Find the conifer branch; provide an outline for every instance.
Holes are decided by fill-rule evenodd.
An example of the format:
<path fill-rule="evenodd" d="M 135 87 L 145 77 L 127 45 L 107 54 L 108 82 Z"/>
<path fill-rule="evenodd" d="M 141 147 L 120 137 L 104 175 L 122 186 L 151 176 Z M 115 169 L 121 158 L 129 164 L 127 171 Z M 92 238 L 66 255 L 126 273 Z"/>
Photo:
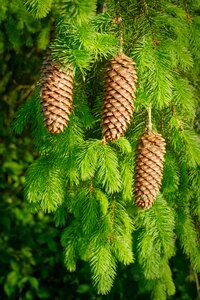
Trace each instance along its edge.
<path fill-rule="evenodd" d="M 149 25 L 150 30 L 152 37 L 152 41 L 154 45 L 154 46 L 158 46 L 159 44 L 158 40 L 156 38 L 155 33 L 151 19 L 149 12 L 149 8 L 147 3 L 146 0 L 140 0 L 141 4 L 142 4 L 143 12 L 146 18 Z"/>
<path fill-rule="evenodd" d="M 51 8 L 52 2 L 54 0 L 24 0 L 23 2 L 26 9 L 31 13 L 37 18 L 42 18 L 46 16 L 49 12 Z"/>
<path fill-rule="evenodd" d="M 89 21 L 95 17 L 96 12 L 97 0 L 90 0 L 90 3 L 86 0 L 79 0 L 75 1 L 71 0 L 57 0 L 56 7 L 60 15 L 66 20 L 70 19 L 73 20 L 71 21 L 80 25 L 84 25 L 88 23 Z"/>

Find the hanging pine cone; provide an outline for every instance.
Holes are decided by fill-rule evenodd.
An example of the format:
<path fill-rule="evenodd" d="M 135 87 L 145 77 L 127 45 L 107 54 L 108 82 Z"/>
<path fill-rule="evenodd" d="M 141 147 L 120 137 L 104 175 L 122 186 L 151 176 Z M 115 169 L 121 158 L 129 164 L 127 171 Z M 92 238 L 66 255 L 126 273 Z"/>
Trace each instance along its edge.
<path fill-rule="evenodd" d="M 136 90 L 137 75 L 136 74 L 135 64 L 130 57 L 127 57 L 124 53 L 120 52 L 113 58 L 112 58 L 109 66 L 106 72 L 105 88 L 104 103 L 102 117 L 103 139 L 112 141 L 117 139 L 124 134 L 130 122 L 133 113 L 135 92 Z"/>
<path fill-rule="evenodd" d="M 73 71 L 70 67 L 67 71 L 62 70 L 59 64 L 55 62 L 48 55 L 43 64 L 42 71 L 41 85 L 42 83 L 41 92 L 41 101 L 43 110 L 44 120 L 46 126 L 49 132 L 54 133 L 59 133 L 63 131 L 68 124 L 70 112 L 71 114 L 73 107 L 72 97 L 73 99 Z"/>
<path fill-rule="evenodd" d="M 152 206 L 153 202 L 156 197 L 160 187 L 162 178 L 163 165 L 165 150 L 165 141 L 160 134 L 152 131 L 147 131 L 149 132 L 143 134 L 139 142 L 137 153 L 136 167 L 135 190 L 135 197 L 137 206 L 143 208 L 149 208 Z"/>

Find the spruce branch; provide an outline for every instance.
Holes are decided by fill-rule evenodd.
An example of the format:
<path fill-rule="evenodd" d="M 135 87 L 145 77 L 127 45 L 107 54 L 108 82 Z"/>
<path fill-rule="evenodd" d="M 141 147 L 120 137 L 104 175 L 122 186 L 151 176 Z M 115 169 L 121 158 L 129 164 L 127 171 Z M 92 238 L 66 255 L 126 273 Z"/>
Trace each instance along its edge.
<path fill-rule="evenodd" d="M 90 263 L 91 269 L 93 274 L 92 277 L 94 284 L 97 288 L 98 293 L 103 294 L 107 294 L 110 290 L 113 284 L 114 279 L 116 275 L 116 262 L 111 252 L 110 246 L 111 245 L 108 244 L 104 245 L 99 245 L 99 247 L 95 249 L 93 249 L 93 253 L 90 259 Z"/>
<path fill-rule="evenodd" d="M 82 146 L 77 158 L 78 160 L 83 180 L 86 180 L 95 177 L 98 184 L 105 188 L 106 192 L 111 193 L 118 192 L 121 188 L 121 178 L 120 174 L 119 169 L 118 159 L 116 154 L 110 146 L 106 144 L 102 144 L 102 142 L 98 140 L 91 141 L 85 142 Z"/>
<path fill-rule="evenodd" d="M 101 212 L 103 216 L 106 216 L 108 211 L 109 203 L 107 195 L 100 189 L 96 188 L 95 191 L 95 196 L 97 200 L 98 202 L 99 200 Z"/>
<path fill-rule="evenodd" d="M 156 280 L 154 284 L 153 285 L 151 291 L 152 289 L 151 296 L 152 294 L 152 299 L 157 300 L 166 300 L 166 288 L 164 284 L 159 280 Z"/>
<path fill-rule="evenodd" d="M 189 120 L 193 120 L 194 119 L 196 110 L 197 102 L 194 92 L 194 88 L 189 82 L 186 78 L 175 78 L 173 86 L 174 94 L 174 103 L 178 112 L 179 113 L 183 114 L 183 110 L 186 112 L 189 119 Z"/>
<path fill-rule="evenodd" d="M 112 228 L 114 226 L 115 222 L 115 216 L 116 202 L 115 197 L 113 197 L 111 204 L 112 209 L 111 210 L 111 220 Z M 111 239 L 112 241 L 112 236 Z"/>
<path fill-rule="evenodd" d="M 44 18 L 48 14 L 51 9 L 52 4 L 53 0 L 23 0 L 23 3 L 26 9 L 37 18 Z"/>
<path fill-rule="evenodd" d="M 200 141 L 198 136 L 195 132 L 191 127 L 185 125 L 180 116 L 176 115 L 175 115 L 171 118 L 170 123 L 170 140 L 171 144 L 176 152 L 183 153 L 182 158 L 190 167 L 197 167 L 200 163 Z"/>
<path fill-rule="evenodd" d="M 80 192 L 76 194 L 76 198 L 74 200 L 72 204 L 72 210 L 75 217 L 80 222 L 82 229 L 82 234 L 86 236 L 88 236 L 92 235 L 94 231 L 97 227 L 98 220 L 101 218 L 100 211 L 100 207 L 101 203 L 97 200 L 95 193 L 95 191 L 90 185 L 89 189 L 85 188 L 83 188 Z"/>
<path fill-rule="evenodd" d="M 195 201 L 192 201 L 191 206 L 191 211 L 196 215 L 198 220 L 197 223 L 197 225 L 199 220 L 200 222 L 200 196 L 199 198 L 200 192 L 200 173 L 199 166 L 198 168 L 190 170 L 189 175 L 189 185 L 191 188 L 192 193 L 191 194 L 191 199 L 195 199 Z"/>
<path fill-rule="evenodd" d="M 178 192 L 179 188 L 181 172 L 179 167 L 178 162 L 176 158 L 170 151 L 167 151 L 165 158 L 164 168 L 163 175 L 162 187 L 163 195 L 167 197 L 168 199 L 168 201 L 175 200 L 174 198 L 176 198 L 176 192 Z"/>
<path fill-rule="evenodd" d="M 171 296 L 175 294 L 176 290 L 174 282 L 173 283 L 172 271 L 170 267 L 169 262 L 165 261 L 163 263 L 163 269 L 162 278 L 161 280 L 165 286 L 165 289 L 167 296 Z"/>
<path fill-rule="evenodd" d="M 61 241 L 61 243 L 64 248 L 64 261 L 67 268 L 71 272 L 76 270 L 76 264 L 78 256 L 77 253 L 78 246 L 77 235 L 74 233 L 77 233 L 79 228 L 79 223 L 75 220 L 71 222 L 70 226 L 65 229 L 62 234 Z"/>
<path fill-rule="evenodd" d="M 134 226 L 132 221 L 125 209 L 124 204 L 120 203 L 118 199 L 114 199 L 111 206 L 110 217 L 112 228 L 111 234 L 109 237 L 111 245 L 112 251 L 117 260 L 118 260 L 123 263 L 123 264 L 128 265 L 134 261 L 134 255 L 132 249 L 132 233 L 134 229 Z"/>
<path fill-rule="evenodd" d="M 120 137 L 118 140 L 114 141 L 113 140 L 113 145 L 116 145 L 119 149 L 122 154 L 130 154 L 132 150 L 131 146 L 128 140 L 124 137 Z"/>
<path fill-rule="evenodd" d="M 131 156 L 129 155 L 128 157 L 123 160 L 123 163 L 121 160 L 120 164 L 122 180 L 122 197 L 123 201 L 132 201 L 133 197 L 133 159 L 132 154 Z"/>
<path fill-rule="evenodd" d="M 119 170 L 119 165 L 117 155 L 109 145 L 105 145 L 99 144 L 100 145 L 99 150 L 99 156 L 97 168 L 98 169 L 97 178 L 98 183 L 102 185 L 105 188 L 106 192 L 111 193 L 117 192 L 121 190 L 121 178 Z"/>
<path fill-rule="evenodd" d="M 179 238 L 184 251 L 186 254 L 190 259 L 192 265 L 195 271 L 199 272 L 200 268 L 200 249 L 199 245 L 197 241 L 197 233 L 196 233 L 194 224 L 188 209 L 187 208 L 185 209 L 180 209 L 177 211 L 176 220 L 176 230 L 178 237 Z"/>
<path fill-rule="evenodd" d="M 175 221 L 173 216 L 174 214 L 173 210 L 169 207 L 164 199 L 159 195 L 154 205 L 150 210 L 146 211 L 142 211 L 138 212 L 138 221 L 140 225 L 141 230 L 138 239 L 138 257 L 139 263 L 143 269 L 144 274 L 147 279 L 153 279 L 160 278 L 161 275 L 162 261 L 163 258 L 168 259 L 175 254 L 175 237 L 174 233 Z"/>
<path fill-rule="evenodd" d="M 61 227 L 65 225 L 66 224 L 66 220 L 67 220 L 69 216 L 68 213 L 67 205 L 64 203 L 62 206 L 58 207 L 58 208 L 55 212 L 54 219 L 55 225 L 56 227 L 61 226 Z"/>
<path fill-rule="evenodd" d="M 145 283 L 145 290 L 150 291 L 151 293 L 151 298 L 159 300 L 160 299 L 165 299 L 165 300 L 169 297 L 167 296 L 171 296 L 175 294 L 175 286 L 173 282 L 171 269 L 167 261 L 163 260 L 162 265 L 161 273 L 161 277 L 158 279 L 150 280 L 146 280 Z"/>
<path fill-rule="evenodd" d="M 156 37 L 152 22 L 149 11 L 149 8 L 147 3 L 146 0 L 140 0 L 140 1 L 142 5 L 143 13 L 146 18 L 147 22 L 149 26 L 152 38 L 152 41 L 154 46 L 158 46 L 159 44 L 159 43 Z"/>
<path fill-rule="evenodd" d="M 84 25 L 88 23 L 90 19 L 94 18 L 96 12 L 97 0 L 90 0 L 89 2 L 86 0 L 79 0 L 75 1 L 71 0 L 56 0 L 56 7 L 59 14 L 66 20 L 70 19 L 74 22 L 81 25 Z"/>
<path fill-rule="evenodd" d="M 49 161 L 43 158 L 38 160 L 32 164 L 29 168 L 28 173 L 26 178 L 25 193 L 26 198 L 29 203 L 33 205 L 35 204 L 39 204 L 41 209 L 46 212 L 51 212 L 56 210 L 64 202 L 65 196 L 64 184 L 62 175 L 59 169 L 49 163 Z"/>
<path fill-rule="evenodd" d="M 37 101 L 38 97 L 38 93 L 36 91 L 33 96 L 24 103 L 20 108 L 17 113 L 14 122 L 13 120 L 12 128 L 15 133 L 20 134 L 21 134 L 27 124 L 27 122 L 31 120 L 33 112 L 34 103 Z"/>
<path fill-rule="evenodd" d="M 79 25 L 75 24 L 65 21 L 61 20 L 57 25 L 57 29 L 58 33 L 56 38 L 51 45 L 52 55 L 54 59 L 61 62 L 64 66 L 70 64 L 79 69 L 84 75 L 86 70 L 91 68 L 91 63 L 97 60 L 113 55 L 116 51 L 116 39 L 111 34 L 104 32 L 99 32 L 97 28 L 94 21 L 89 23 L 84 26 Z"/>
<path fill-rule="evenodd" d="M 140 83 L 138 94 L 139 94 L 137 99 L 140 103 L 141 100 L 143 106 L 148 106 L 149 102 L 154 107 L 160 110 L 162 108 L 169 105 L 172 99 L 173 78 L 173 74 L 171 70 L 170 60 L 168 58 L 167 54 L 160 49 L 154 49 L 150 42 L 150 38 L 148 36 L 144 36 L 142 41 L 141 41 L 134 47 L 133 54 L 136 59 L 136 63 L 138 67 L 138 80 Z"/>

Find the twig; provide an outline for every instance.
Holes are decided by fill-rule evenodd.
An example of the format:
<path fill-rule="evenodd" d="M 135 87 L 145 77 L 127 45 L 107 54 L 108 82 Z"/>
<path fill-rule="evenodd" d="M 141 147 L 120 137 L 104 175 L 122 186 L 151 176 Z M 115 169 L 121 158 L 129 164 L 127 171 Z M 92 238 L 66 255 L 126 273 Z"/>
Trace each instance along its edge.
<path fill-rule="evenodd" d="M 148 108 L 148 123 L 147 127 L 150 132 L 152 129 L 152 116 L 151 103 Z"/>
<path fill-rule="evenodd" d="M 104 0 L 103 3 L 100 4 L 97 8 L 97 13 L 103 13 L 104 14 L 106 12 L 107 8 L 107 3 L 106 2 L 108 1 Z"/>
<path fill-rule="evenodd" d="M 35 82 L 34 84 L 30 86 L 30 87 L 23 96 L 22 98 L 21 96 L 21 100 L 24 100 L 25 99 L 32 93 L 36 86 Z"/>
<path fill-rule="evenodd" d="M 105 145 L 107 144 L 106 138 L 104 136 L 101 141 L 102 144 Z"/>
<path fill-rule="evenodd" d="M 105 13 L 107 9 L 107 3 L 106 2 L 108 1 L 104 0 L 102 7 L 102 13 Z"/>
<path fill-rule="evenodd" d="M 142 3 L 144 14 L 146 16 L 147 22 L 148 22 L 152 37 L 152 41 L 153 43 L 156 47 L 159 46 L 160 43 L 159 42 L 156 38 L 155 32 L 153 27 L 149 12 L 149 8 L 147 2 L 144 0 L 140 0 Z"/>
<path fill-rule="evenodd" d="M 187 1 L 184 1 L 184 7 L 186 15 L 186 17 L 188 21 L 189 25 L 190 24 L 192 23 L 192 16 L 191 16 L 189 8 L 188 3 Z"/>
<path fill-rule="evenodd" d="M 200 299 L 200 285 L 198 275 L 196 271 L 194 271 L 194 274 L 196 286 L 198 299 Z"/>
<path fill-rule="evenodd" d="M 123 49 L 123 45 L 124 43 L 123 36 L 123 23 L 121 15 L 120 1 L 118 0 L 116 3 L 116 7 L 117 17 L 113 19 L 113 22 L 118 24 L 119 40 L 120 46 L 120 50 L 122 53 Z"/>

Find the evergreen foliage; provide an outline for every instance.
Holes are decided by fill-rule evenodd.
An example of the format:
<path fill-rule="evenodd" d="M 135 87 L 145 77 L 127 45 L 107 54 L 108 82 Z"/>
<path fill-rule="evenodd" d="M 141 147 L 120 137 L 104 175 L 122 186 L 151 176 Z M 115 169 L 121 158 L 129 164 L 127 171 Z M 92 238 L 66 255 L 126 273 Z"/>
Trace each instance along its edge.
<path fill-rule="evenodd" d="M 200 41 L 198 32 L 200 24 L 199 17 L 200 1 L 153 1 L 149 0 L 135 1 L 107 1 L 107 11 L 99 12 L 102 1 L 79 1 L 53 1 L 52 12 L 56 19 L 56 32 L 50 47 L 54 59 L 58 61 L 65 67 L 71 65 L 75 66 L 74 110 L 67 128 L 60 135 L 50 135 L 44 126 L 41 111 L 39 91 L 39 83 L 34 94 L 22 107 L 17 114 L 13 127 L 16 133 L 21 133 L 26 124 L 30 124 L 34 142 L 40 157 L 30 166 L 26 177 L 25 195 L 32 211 L 54 212 L 56 226 L 66 226 L 63 232 L 61 242 L 64 249 L 64 260 L 68 271 L 75 271 L 79 258 L 89 263 L 93 283 L 99 293 L 105 294 L 109 293 L 117 273 L 118 265 L 127 265 L 132 264 L 138 268 L 140 276 L 136 279 L 143 285 L 143 293 L 150 292 L 153 299 L 164 299 L 175 294 L 170 261 L 177 251 L 181 249 L 189 260 L 194 271 L 200 273 L 200 250 L 197 221 L 200 222 L 199 184 L 200 180 L 200 149 L 199 134 L 194 125 L 198 100 Z M 123 31 L 123 50 L 136 62 L 138 75 L 138 89 L 135 103 L 136 107 L 133 121 L 125 136 L 113 143 L 106 143 L 101 140 L 100 119 L 104 79 L 102 75 L 105 69 L 106 61 L 119 51 L 120 45 L 118 38 Z M 143 212 L 133 204 L 134 195 L 132 188 L 135 159 L 135 151 L 138 138 L 144 130 L 147 117 L 145 111 L 151 104 L 153 127 L 164 136 L 167 144 L 167 152 L 165 161 L 162 190 L 151 209 Z M 51 1 L 24 1 L 25 8 L 38 18 L 45 17 L 51 8 Z M 14 21 L 10 18 L 7 31 L 10 41 L 17 49 L 22 41 L 11 30 Z M 112 20 L 119 16 L 123 19 L 121 27 Z M 48 31 L 46 27 L 38 36 L 43 40 Z M 22 28 L 18 24 L 16 31 Z"/>
<path fill-rule="evenodd" d="M 57 0 L 56 3 L 57 8 L 59 13 L 60 13 L 63 18 L 67 19 L 69 18 L 75 22 L 81 24 L 87 23 L 89 19 L 93 18 L 95 16 L 96 12 L 96 8 L 97 0 L 92 0 L 89 2 L 86 0 L 75 0 L 77 1 L 71 0 Z"/>
<path fill-rule="evenodd" d="M 39 0 L 35 1 L 31 0 L 25 0 L 27 1 L 23 1 L 24 5 L 27 10 L 27 11 L 31 12 L 34 16 L 38 18 L 42 18 L 46 16 L 50 10 L 51 9 L 52 1 L 54 0 L 49 0 L 43 1 Z"/>
<path fill-rule="evenodd" d="M 106 58 L 116 52 L 116 45 L 117 41 L 114 36 L 105 32 L 101 29 L 99 31 L 99 22 L 98 17 L 96 19 L 92 20 L 87 24 L 83 26 L 72 22 L 67 21 L 64 19 L 58 22 L 58 34 L 51 46 L 52 50 L 53 57 L 65 65 L 72 64 L 81 71 L 84 72 L 84 70 L 90 68 L 91 63 L 102 58 Z M 106 19 L 101 21 L 107 23 L 109 21 Z M 100 24 L 103 26 L 105 24 Z"/>

